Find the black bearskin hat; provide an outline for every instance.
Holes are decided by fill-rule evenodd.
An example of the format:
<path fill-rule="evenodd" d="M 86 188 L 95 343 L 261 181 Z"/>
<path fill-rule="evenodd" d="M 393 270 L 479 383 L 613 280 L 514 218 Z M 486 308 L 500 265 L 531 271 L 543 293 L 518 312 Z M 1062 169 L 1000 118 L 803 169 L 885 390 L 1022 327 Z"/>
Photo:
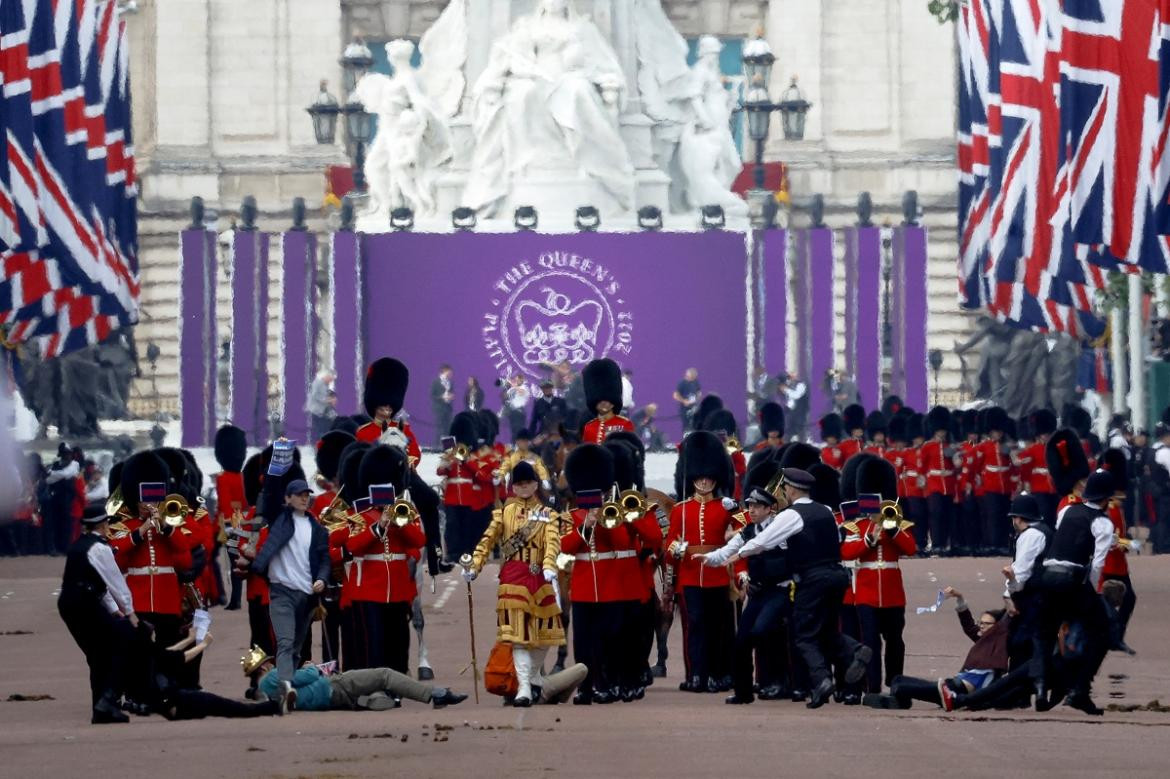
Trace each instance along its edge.
<path fill-rule="evenodd" d="M 864 430 L 866 422 L 866 413 L 864 407 L 855 403 L 845 407 L 842 412 L 842 417 L 845 431 L 848 435 L 852 435 L 856 430 Z"/>
<path fill-rule="evenodd" d="M 340 457 L 342 452 L 347 446 L 355 441 L 354 436 L 346 432 L 334 430 L 325 434 L 317 443 L 315 457 L 318 472 L 324 479 L 335 483 L 340 465 Z"/>
<path fill-rule="evenodd" d="M 708 394 L 701 399 L 695 409 L 694 417 L 695 429 L 705 429 L 703 425 L 707 417 L 714 412 L 724 407 L 723 401 L 719 395 L 715 394 Z"/>
<path fill-rule="evenodd" d="M 361 425 L 352 416 L 338 416 L 333 421 L 329 431 L 336 431 L 348 433 L 355 436 Z"/>
<path fill-rule="evenodd" d="M 859 493 L 858 484 L 858 474 L 861 467 L 870 461 L 883 459 L 877 455 L 869 452 L 863 452 L 848 458 L 841 472 L 840 486 L 841 500 L 846 501 L 856 500 Z"/>
<path fill-rule="evenodd" d="M 223 426 L 216 431 L 214 442 L 214 457 L 225 472 L 240 472 L 246 459 L 247 444 L 245 431 L 231 424 Z"/>
<path fill-rule="evenodd" d="M 457 443 L 466 445 L 473 451 L 477 448 L 480 437 L 479 423 L 476 412 L 468 411 L 461 411 L 453 417 L 449 428 L 449 435 L 455 438 Z"/>
<path fill-rule="evenodd" d="M 897 414 L 890 419 L 888 424 L 887 437 L 891 442 L 904 443 L 909 443 L 908 429 L 910 417 L 905 415 Z"/>
<path fill-rule="evenodd" d="M 1115 481 L 1114 493 L 1123 493 L 1127 491 L 1129 485 L 1128 468 L 1128 461 L 1125 455 L 1120 449 L 1110 448 L 1101 453 L 1099 460 L 1099 468 L 1109 472 Z"/>
<path fill-rule="evenodd" d="M 601 445 L 612 455 L 614 471 L 614 480 L 619 490 L 634 489 L 639 485 L 638 468 L 634 453 L 628 444 L 617 441 L 607 440 Z"/>
<path fill-rule="evenodd" d="M 836 512 L 841 501 L 840 480 L 840 474 L 832 467 L 823 463 L 814 463 L 806 470 L 813 476 L 815 481 L 809 496 L 812 501 L 829 507 L 832 511 Z"/>
<path fill-rule="evenodd" d="M 748 467 L 744 477 L 743 487 L 745 494 L 757 487 L 764 489 L 781 471 L 780 463 L 774 458 L 767 458 L 759 461 Z"/>
<path fill-rule="evenodd" d="M 1013 426 L 1006 411 L 1002 408 L 998 406 L 987 407 L 983 420 L 983 424 L 984 432 L 999 431 L 1005 434 L 1011 432 Z"/>
<path fill-rule="evenodd" d="M 622 409 L 622 390 L 621 371 L 616 362 L 607 358 L 591 360 L 583 370 L 582 375 L 587 411 L 592 414 L 596 412 L 597 403 L 604 400 L 612 404 L 615 413 L 619 413 Z"/>
<path fill-rule="evenodd" d="M 819 422 L 822 440 L 831 438 L 842 439 L 844 432 L 844 425 L 841 416 L 834 412 L 830 412 L 822 417 Z"/>
<path fill-rule="evenodd" d="M 409 370 L 403 363 L 396 359 L 384 356 L 370 364 L 366 374 L 363 393 L 363 405 L 368 415 L 373 417 L 377 408 L 381 406 L 389 406 L 394 414 L 402 410 L 409 381 Z"/>
<path fill-rule="evenodd" d="M 773 402 L 768 402 L 761 406 L 758 413 L 759 419 L 759 430 L 762 436 L 766 438 L 770 432 L 774 431 L 783 437 L 785 430 L 785 416 L 783 407 L 779 403 Z"/>
<path fill-rule="evenodd" d="M 365 452 L 360 462 L 358 474 L 361 495 L 368 494 L 369 486 L 373 484 L 393 484 L 399 497 L 403 494 L 409 479 L 409 466 L 407 456 L 401 448 L 384 445 L 377 445 Z"/>
<path fill-rule="evenodd" d="M 645 490 L 645 449 L 643 443 L 636 434 L 628 431 L 618 431 L 608 435 L 605 441 L 606 444 L 615 443 L 624 445 L 628 448 L 633 459 L 635 468 L 634 483 L 639 490 Z"/>
<path fill-rule="evenodd" d="M 591 490 L 600 490 L 604 493 L 611 489 L 615 480 L 615 470 L 613 456 L 609 450 L 597 444 L 583 444 L 574 448 L 566 459 L 564 472 L 571 491 L 576 494 Z"/>
<path fill-rule="evenodd" d="M 204 482 L 203 472 L 201 471 L 192 452 L 186 449 L 179 450 L 186 462 L 186 479 L 193 493 L 192 500 L 196 498 L 202 493 Z M 192 502 L 192 506 L 196 505 Z"/>
<path fill-rule="evenodd" d="M 356 441 L 344 447 L 339 457 L 338 479 L 341 486 L 341 494 L 344 501 L 351 506 L 356 499 L 366 494 L 362 487 L 360 477 L 360 466 L 365 453 L 372 448 L 371 443 Z"/>
<path fill-rule="evenodd" d="M 139 503 L 139 486 L 144 483 L 164 483 L 168 485 L 168 492 L 173 488 L 173 479 L 166 461 L 154 451 L 144 451 L 135 454 L 125 461 L 122 468 L 120 485 L 124 504 L 132 515 L 137 515 Z"/>
<path fill-rule="evenodd" d="M 917 438 L 926 438 L 926 416 L 920 413 L 916 413 L 908 418 L 906 435 L 907 437 L 907 443 L 911 443 Z"/>
<path fill-rule="evenodd" d="M 859 465 L 856 472 L 856 486 L 858 494 L 880 494 L 883 500 L 897 500 L 898 479 L 896 470 L 892 463 L 880 457 L 868 458 Z"/>
<path fill-rule="evenodd" d="M 499 419 L 495 413 L 487 409 L 481 409 L 476 412 L 478 425 L 478 435 L 479 439 L 478 444 L 490 446 L 494 444 L 499 432 Z"/>
<path fill-rule="evenodd" d="M 712 412 L 705 417 L 702 424 L 702 429 L 718 434 L 723 432 L 727 436 L 734 436 L 738 437 L 738 427 L 734 416 L 731 411 L 724 408 L 720 408 Z"/>
<path fill-rule="evenodd" d="M 816 447 L 803 442 L 794 442 L 787 446 L 780 458 L 780 467 L 785 468 L 795 468 L 807 471 L 811 465 L 821 461 L 821 451 Z"/>
<path fill-rule="evenodd" d="M 257 453 L 248 458 L 242 470 L 242 477 L 245 501 L 248 506 L 255 507 L 259 498 L 262 489 L 265 465 L 262 453 Z"/>
<path fill-rule="evenodd" d="M 120 490 L 122 469 L 124 468 L 124 461 L 118 461 L 112 465 L 107 476 L 107 489 L 109 494 L 112 495 L 116 489 Z M 39 468 L 37 472 L 39 474 Z"/>
<path fill-rule="evenodd" d="M 749 471 L 760 463 L 770 460 L 775 461 L 778 465 L 784 451 L 786 451 L 788 444 L 780 447 L 767 446 L 757 449 L 751 453 L 747 460 L 746 469 Z"/>
<path fill-rule="evenodd" d="M 983 432 L 981 423 L 983 412 L 976 409 L 958 410 L 959 420 L 960 436 L 964 439 L 972 435 L 976 435 Z M 955 413 L 952 412 L 952 419 Z"/>
<path fill-rule="evenodd" d="M 1077 482 L 1087 478 L 1091 471 L 1081 440 L 1072 429 L 1062 428 L 1055 432 L 1046 444 L 1046 464 L 1058 495 L 1064 496 L 1072 493 Z"/>
<path fill-rule="evenodd" d="M 1088 411 L 1078 405 L 1069 403 L 1065 406 L 1062 412 L 1062 420 L 1065 427 L 1068 427 L 1075 431 L 1080 438 L 1084 439 L 1088 437 L 1091 432 L 1092 424 L 1092 418 Z"/>
<path fill-rule="evenodd" d="M 683 482 L 682 486 L 684 497 L 690 495 L 693 490 L 693 482 L 700 478 L 712 478 L 716 483 L 716 492 L 729 496 L 734 483 L 734 472 L 732 462 L 724 444 L 718 437 L 708 431 L 697 431 L 684 438 L 680 460 L 683 466 Z"/>
<path fill-rule="evenodd" d="M 1057 427 L 1057 419 L 1055 413 L 1048 409 L 1038 409 L 1029 414 L 1029 428 L 1032 436 L 1038 436 L 1044 434 L 1050 435 L 1056 431 Z"/>
<path fill-rule="evenodd" d="M 887 434 L 887 418 L 882 412 L 874 411 L 867 416 L 865 422 L 865 434 L 868 440 L 873 440 L 877 434 Z"/>
<path fill-rule="evenodd" d="M 951 413 L 945 406 L 935 406 L 927 413 L 925 421 L 925 438 L 930 439 L 940 430 L 949 432 L 951 429 Z"/>
<path fill-rule="evenodd" d="M 902 411 L 905 406 L 903 401 L 898 395 L 889 395 L 883 402 L 881 412 L 884 417 L 888 420 Z"/>

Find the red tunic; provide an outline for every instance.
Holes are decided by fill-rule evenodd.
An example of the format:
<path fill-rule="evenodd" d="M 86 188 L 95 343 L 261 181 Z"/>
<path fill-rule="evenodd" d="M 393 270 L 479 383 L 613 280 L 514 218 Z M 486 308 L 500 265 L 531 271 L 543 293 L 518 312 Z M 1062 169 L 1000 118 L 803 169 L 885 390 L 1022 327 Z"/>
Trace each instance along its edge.
<path fill-rule="evenodd" d="M 735 482 L 733 496 L 737 502 L 742 501 L 743 497 L 743 481 L 747 468 L 747 459 L 742 451 L 736 451 L 731 454 L 731 458 L 735 475 Z"/>
<path fill-rule="evenodd" d="M 266 577 L 258 573 L 254 573 L 249 570 L 246 581 L 246 596 L 248 600 L 258 600 L 263 604 L 268 604 L 270 600 L 269 584 Z M 267 540 L 268 532 L 268 526 L 263 526 L 253 535 L 241 543 L 240 550 L 241 554 L 254 560 Z"/>
<path fill-rule="evenodd" d="M 504 455 L 494 446 L 488 449 L 483 450 L 466 463 L 474 470 L 473 481 L 483 487 L 483 494 L 479 496 L 480 501 L 469 505 L 474 511 L 490 506 L 497 501 L 503 502 L 506 497 L 506 486 L 503 484 L 495 485 L 495 474 L 502 467 Z"/>
<path fill-rule="evenodd" d="M 485 479 L 478 460 L 473 457 L 463 462 L 455 461 L 441 462 L 437 469 L 438 475 L 443 476 L 443 504 L 451 506 L 466 506 L 476 511 L 493 503 L 495 491 L 490 472 Z"/>
<path fill-rule="evenodd" d="M 902 465 L 899 475 L 899 495 L 908 498 L 923 498 L 923 487 L 920 483 L 921 475 L 919 469 L 919 449 L 912 447 L 900 450 Z"/>
<path fill-rule="evenodd" d="M 124 521 L 125 531 L 115 535 L 111 540 L 117 564 L 123 572 L 132 595 L 135 611 L 179 616 L 182 612 L 181 591 L 176 571 L 191 568 L 191 536 L 182 528 L 162 533 L 148 531 L 143 537 L 136 532 L 144 523 L 143 519 L 133 518 Z"/>
<path fill-rule="evenodd" d="M 203 546 L 206 563 L 196 579 L 195 584 L 205 604 L 213 603 L 219 600 L 220 594 L 213 567 L 216 563 L 214 556 L 215 541 L 217 532 L 217 527 L 209 514 L 201 509 L 188 515 L 188 519 L 184 527 L 191 533 L 192 549 L 197 545 Z"/>
<path fill-rule="evenodd" d="M 842 559 L 842 565 L 850 572 L 850 585 L 844 592 L 842 604 L 846 606 L 855 606 L 855 601 L 854 590 L 856 578 L 857 564 L 857 560 L 846 560 Z M 844 521 L 844 515 L 838 510 L 834 510 L 834 518 L 839 530 L 839 534 Z"/>
<path fill-rule="evenodd" d="M 1128 576 L 1129 572 L 1127 557 L 1128 549 L 1116 542 L 1107 553 L 1105 559 L 1102 571 L 1102 585 L 1106 576 Z M 1115 535 L 1119 538 L 1126 538 L 1126 527 L 1122 507 L 1118 500 L 1111 500 L 1108 509 L 1108 515 L 1114 527 Z"/>
<path fill-rule="evenodd" d="M 1014 482 L 1013 465 L 1010 456 L 1002 453 L 1003 443 L 988 439 L 977 445 L 977 461 L 980 471 L 983 493 L 989 493 L 1010 495 L 1013 491 Z"/>
<path fill-rule="evenodd" d="M 978 497 L 984 493 L 980 479 L 979 448 L 980 444 L 967 440 L 960 443 L 957 448 L 961 462 L 956 480 L 956 488 L 960 499 L 971 496 Z"/>
<path fill-rule="evenodd" d="M 1019 455 L 1021 484 L 1031 493 L 1051 494 L 1055 493 L 1055 488 L 1047 467 L 1046 452 L 1046 444 L 1042 442 L 1036 442 L 1024 449 Z"/>
<path fill-rule="evenodd" d="M 860 453 L 863 449 L 864 443 L 862 439 L 856 438 L 847 438 L 839 443 L 838 447 L 842 453 L 843 463 L 848 461 L 852 457 Z"/>
<path fill-rule="evenodd" d="M 871 547 L 865 538 L 874 521 L 868 517 L 863 517 L 850 524 L 856 528 L 856 533 L 850 532 L 840 548 L 843 560 L 857 560 L 858 564 L 854 579 L 854 601 L 856 605 L 864 605 L 878 608 L 905 607 L 906 601 L 899 558 L 915 554 L 917 550 L 913 535 L 908 528 L 898 530 L 895 534 L 882 533 L 876 546 Z M 847 526 L 847 531 L 854 529 Z"/>
<path fill-rule="evenodd" d="M 827 445 L 822 447 L 821 452 L 821 458 L 822 462 L 840 471 L 843 467 L 845 460 L 844 455 L 839 445 Z"/>
<path fill-rule="evenodd" d="M 310 507 L 309 512 L 314 517 L 320 518 L 322 514 L 333 502 L 337 495 L 337 490 L 330 489 L 315 497 Z"/>
<path fill-rule="evenodd" d="M 956 495 L 956 481 L 953 462 L 945 453 L 946 443 L 932 440 L 925 443 L 919 448 L 919 463 L 918 472 L 926 478 L 924 495 L 943 494 L 952 497 Z"/>
<path fill-rule="evenodd" d="M 620 415 L 613 415 L 605 419 L 598 417 L 587 422 L 583 429 L 582 436 L 582 442 L 600 444 L 612 433 L 620 431 L 635 432 L 635 427 L 631 420 Z"/>
<path fill-rule="evenodd" d="M 678 560 L 678 586 L 713 587 L 726 587 L 731 583 L 727 567 L 709 567 L 693 557 L 695 553 L 714 550 L 724 546 L 728 528 L 733 525 L 734 517 L 723 506 L 719 499 L 710 499 L 702 502 L 693 496 L 675 505 L 671 513 L 669 530 L 664 543 L 668 555 L 675 559 L 669 550 L 674 541 L 683 540 L 688 544 L 682 560 Z"/>
<path fill-rule="evenodd" d="M 871 444 L 864 447 L 863 452 L 874 454 L 880 457 L 886 458 L 887 453 L 889 450 L 883 445 Z"/>
<path fill-rule="evenodd" d="M 413 521 L 401 528 L 391 522 L 381 537 L 374 529 L 382 514 L 382 509 L 374 507 L 359 515 L 366 526 L 363 530 L 352 530 L 344 545 L 354 558 L 349 577 L 352 582 L 352 600 L 379 603 L 412 602 L 418 593 L 414 578 L 410 575 L 408 559 L 416 556 L 427 540 L 418 521 Z"/>
<path fill-rule="evenodd" d="M 572 602 L 589 603 L 631 601 L 641 601 L 644 586 L 637 556 L 638 548 L 639 527 L 643 525 L 645 519 L 632 523 L 621 523 L 612 529 L 605 529 L 599 521 L 592 531 L 592 549 L 582 530 L 587 514 L 586 509 L 576 509 L 571 512 L 574 529 L 561 538 L 562 553 L 575 555 L 570 585 L 570 598 Z M 655 532 L 660 534 L 655 521 Z"/>
<path fill-rule="evenodd" d="M 384 427 L 379 423 L 371 421 L 358 428 L 355 437 L 359 441 L 376 444 L 384 431 L 389 427 L 395 427 L 400 429 L 408 440 L 407 453 L 411 466 L 415 466 L 421 458 L 421 449 L 409 424 L 404 421 L 391 421 Z"/>
<path fill-rule="evenodd" d="M 245 496 L 242 473 L 225 471 L 218 474 L 215 478 L 217 521 L 221 527 L 229 525 L 234 509 L 238 508 L 242 512 L 246 511 L 248 506 Z"/>
<path fill-rule="evenodd" d="M 346 545 L 349 537 L 349 526 L 347 522 L 329 533 L 329 549 L 331 568 L 340 574 L 333 576 L 341 586 L 338 603 L 340 608 L 347 608 L 351 605 L 352 597 L 352 584 L 350 580 L 350 575 L 352 564 Z"/>

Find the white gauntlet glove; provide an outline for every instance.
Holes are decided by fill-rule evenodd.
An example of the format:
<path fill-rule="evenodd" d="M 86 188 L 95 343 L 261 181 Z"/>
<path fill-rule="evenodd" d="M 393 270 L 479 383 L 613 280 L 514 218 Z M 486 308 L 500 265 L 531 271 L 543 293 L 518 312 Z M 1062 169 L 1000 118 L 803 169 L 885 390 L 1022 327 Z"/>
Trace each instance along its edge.
<path fill-rule="evenodd" d="M 721 502 L 724 509 L 728 511 L 731 511 L 737 508 L 737 502 L 732 498 L 728 497 L 724 497 Z"/>
<path fill-rule="evenodd" d="M 543 578 L 547 583 L 551 583 L 557 580 L 557 572 L 553 570 L 545 569 L 543 571 Z"/>

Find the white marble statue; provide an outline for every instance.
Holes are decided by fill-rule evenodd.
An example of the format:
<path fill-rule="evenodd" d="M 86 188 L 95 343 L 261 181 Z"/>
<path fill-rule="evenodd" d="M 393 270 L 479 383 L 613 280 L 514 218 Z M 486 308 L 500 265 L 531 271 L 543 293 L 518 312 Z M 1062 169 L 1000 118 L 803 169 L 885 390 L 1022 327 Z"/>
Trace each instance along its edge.
<path fill-rule="evenodd" d="M 719 57 L 724 45 L 714 36 L 704 35 L 699 41 L 697 61 L 692 69 L 697 97 L 690 103 L 691 115 L 683 130 L 679 143 L 678 161 L 686 182 L 687 199 L 693 208 L 709 205 L 720 205 L 728 216 L 747 216 L 747 202 L 729 190 L 742 168 L 742 161 L 730 128 L 730 119 L 735 107 L 735 96 L 723 86 L 724 79 L 719 66 Z"/>
<path fill-rule="evenodd" d="M 489 61 L 472 89 L 475 145 L 463 203 L 490 216 L 505 202 L 517 181 L 534 174 L 583 176 L 600 186 L 601 202 L 591 203 L 607 214 L 634 209 L 634 169 L 617 124 L 624 97 L 625 80 L 616 53 L 595 25 L 577 14 L 568 0 L 539 0 L 534 13 L 516 19 L 509 31 L 494 42 Z"/>
<path fill-rule="evenodd" d="M 436 206 L 435 185 L 440 168 L 451 159 L 451 143 L 445 123 L 421 87 L 410 64 L 414 44 L 406 40 L 395 40 L 386 44 L 386 53 L 395 73 L 391 77 L 375 73 L 366 74 L 357 85 L 354 93 L 368 111 L 378 116 L 378 126 L 363 168 L 369 187 L 370 203 L 366 213 L 387 218 L 392 209 L 405 206 L 422 215 L 433 214 Z"/>

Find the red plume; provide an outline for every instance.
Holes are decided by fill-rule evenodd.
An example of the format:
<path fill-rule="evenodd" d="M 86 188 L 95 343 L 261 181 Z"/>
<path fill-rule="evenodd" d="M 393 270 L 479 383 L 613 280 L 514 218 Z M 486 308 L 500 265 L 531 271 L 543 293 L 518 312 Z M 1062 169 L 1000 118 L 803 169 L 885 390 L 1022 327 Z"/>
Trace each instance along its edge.
<path fill-rule="evenodd" d="M 1068 467 L 1070 466 L 1070 457 L 1068 451 L 1068 440 L 1060 440 L 1055 443 L 1055 446 L 1060 456 L 1063 466 Z"/>

